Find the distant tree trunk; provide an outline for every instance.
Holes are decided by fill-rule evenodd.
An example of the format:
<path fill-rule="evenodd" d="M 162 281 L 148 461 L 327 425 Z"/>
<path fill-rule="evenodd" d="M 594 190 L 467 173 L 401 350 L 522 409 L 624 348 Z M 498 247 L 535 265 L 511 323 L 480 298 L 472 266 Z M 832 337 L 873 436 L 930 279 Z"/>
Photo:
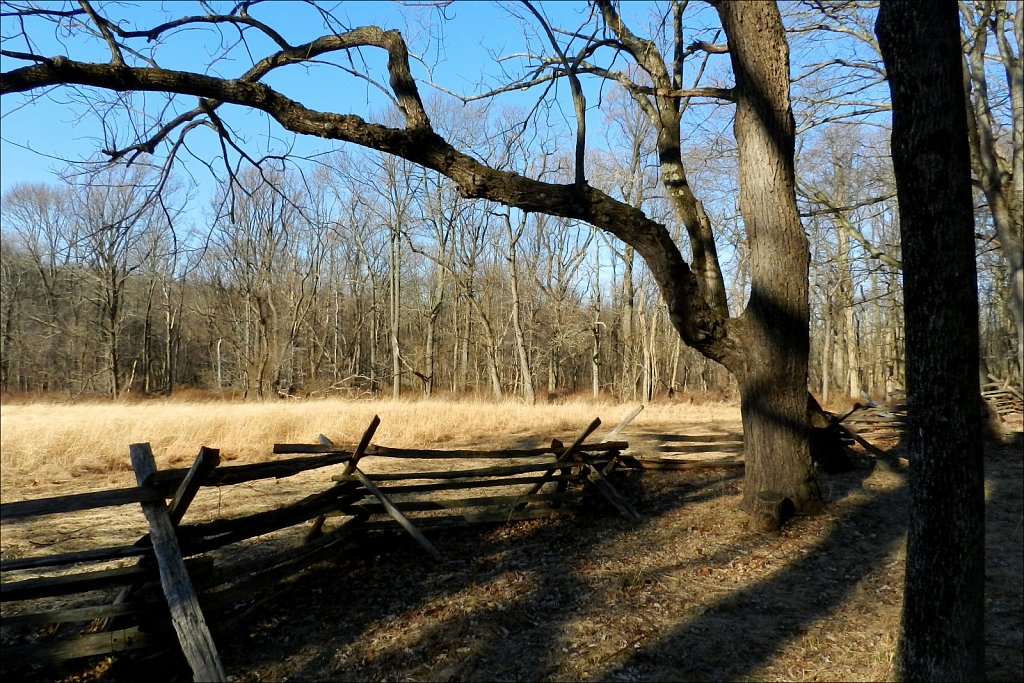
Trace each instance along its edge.
<path fill-rule="evenodd" d="M 669 386 L 669 397 L 672 398 L 677 390 L 678 373 L 680 360 L 681 340 L 677 335 L 673 343 L 673 348 L 671 366 L 671 376 Z"/>
<path fill-rule="evenodd" d="M 620 332 L 621 338 L 621 382 L 620 399 L 624 401 L 634 399 L 636 390 L 634 369 L 635 361 L 634 327 L 635 311 L 634 267 L 635 251 L 632 247 L 626 246 L 623 252 L 622 299 L 621 324 Z"/>
<path fill-rule="evenodd" d="M 875 27 L 889 77 L 893 109 L 892 152 L 901 221 L 906 326 L 910 510 L 903 611 L 896 674 L 906 680 L 982 680 L 984 673 L 984 498 L 978 372 L 978 318 L 971 173 L 957 6 L 953 1 L 922 3 L 912 0 L 883 0 Z"/>
<path fill-rule="evenodd" d="M 504 397 L 500 378 L 499 363 L 500 339 L 496 332 L 489 316 L 480 301 L 471 294 L 472 290 L 471 286 L 466 286 L 467 299 L 481 325 L 481 331 L 484 337 L 483 341 L 485 348 L 485 364 L 492 397 L 496 400 L 500 400 Z M 465 353 L 468 364 L 468 349 L 469 323 L 467 318 L 467 331 Z"/>
<path fill-rule="evenodd" d="M 857 331 L 857 324 L 854 306 L 854 298 L 851 291 L 845 312 L 847 366 L 848 374 L 848 392 L 851 397 L 856 398 L 862 393 L 862 387 L 860 376 L 859 341 Z"/>
<path fill-rule="evenodd" d="M 523 213 L 518 226 L 513 228 L 510 214 L 506 213 L 503 217 L 507 233 L 509 251 L 506 258 L 509 268 L 512 314 L 512 325 L 524 401 L 529 405 L 534 405 L 536 401 L 532 367 L 522 318 L 521 283 L 518 255 L 519 243 L 525 231 L 528 214 Z"/>
<path fill-rule="evenodd" d="M 165 308 L 164 315 L 164 368 L 163 389 L 166 395 L 171 395 L 174 387 L 176 371 L 175 366 L 175 342 L 178 332 L 176 323 L 177 317 L 177 312 L 172 305 L 170 287 L 170 281 L 163 284 L 164 304 Z M 217 344 L 217 366 L 218 390 L 222 389 L 220 345 L 223 341 L 222 337 Z M 179 298 L 178 305 L 180 311 L 181 302 Z"/>
<path fill-rule="evenodd" d="M 389 302 L 390 332 L 390 342 L 392 366 L 392 398 L 399 398 L 401 393 L 401 380 L 402 376 L 400 339 L 401 267 L 401 237 L 397 228 L 393 228 L 390 236 L 391 244 Z"/>
<path fill-rule="evenodd" d="M 119 336 L 122 299 L 122 281 L 117 270 L 112 269 L 107 275 L 106 284 L 108 288 L 104 294 L 103 305 L 104 316 L 103 323 L 103 330 L 107 348 L 107 357 L 108 371 L 110 375 L 110 391 L 113 398 L 120 397 L 122 388 L 121 381 L 120 354 L 119 346 L 120 340 Z"/>
<path fill-rule="evenodd" d="M 600 398 L 600 349 L 601 345 L 600 324 L 600 300 L 597 299 L 594 306 L 594 320 L 592 326 L 593 344 L 591 358 L 592 394 L 594 399 Z"/>
<path fill-rule="evenodd" d="M 657 351 L 656 347 L 659 312 L 656 307 L 648 313 L 643 308 L 640 315 L 642 330 L 642 365 L 641 402 L 646 405 L 653 399 L 656 382 L 657 364 L 656 366 Z M 645 318 L 650 315 L 650 324 L 648 327 Z"/>
<path fill-rule="evenodd" d="M 428 397 L 432 395 L 435 383 L 436 323 L 437 317 L 440 311 L 440 302 L 433 306 L 428 314 L 427 325 L 425 336 L 425 348 L 424 352 L 425 360 L 425 376 L 423 389 L 424 395 Z"/>
<path fill-rule="evenodd" d="M 855 297 L 852 249 L 854 240 L 852 236 L 844 234 L 840 231 L 838 236 L 841 244 L 840 248 L 841 290 L 843 296 L 846 350 L 847 382 L 849 396 L 856 398 L 860 396 L 862 389 L 860 378 L 860 361 L 858 352 L 859 344 L 855 306 Z"/>
<path fill-rule="evenodd" d="M 821 386 L 822 404 L 827 405 L 830 397 L 831 357 L 833 352 L 832 341 L 833 330 L 832 329 L 832 318 L 833 314 L 831 301 L 826 297 L 823 314 L 824 322 L 824 329 L 822 347 L 821 372 Z"/>
<path fill-rule="evenodd" d="M 372 303 L 369 314 L 371 321 L 369 339 L 369 383 L 371 396 L 375 396 L 379 390 L 379 377 L 377 351 L 379 346 L 380 330 L 378 308 L 378 289 L 375 278 L 371 277 L 372 292 L 371 290 Z"/>
<path fill-rule="evenodd" d="M 143 390 L 143 394 L 149 394 L 151 390 L 150 369 L 151 338 L 152 334 L 152 323 L 151 318 L 153 298 L 156 283 L 155 279 L 150 281 L 147 293 L 144 321 L 143 336 L 142 362 Z"/>
<path fill-rule="evenodd" d="M 426 396 L 431 396 L 436 386 L 437 322 L 443 308 L 445 292 L 445 276 L 442 268 L 436 267 L 434 273 L 434 280 L 431 290 L 430 308 L 428 312 L 425 345 L 425 369 L 424 392 Z M 436 259 L 443 259 L 445 246 L 443 242 L 438 241 Z"/>
<path fill-rule="evenodd" d="M 472 320 L 469 310 L 464 308 L 463 322 L 461 335 L 459 339 L 459 383 L 458 381 L 460 391 L 464 392 L 468 389 L 470 381 L 469 371 L 470 367 L 470 356 L 469 343 L 472 332 Z"/>

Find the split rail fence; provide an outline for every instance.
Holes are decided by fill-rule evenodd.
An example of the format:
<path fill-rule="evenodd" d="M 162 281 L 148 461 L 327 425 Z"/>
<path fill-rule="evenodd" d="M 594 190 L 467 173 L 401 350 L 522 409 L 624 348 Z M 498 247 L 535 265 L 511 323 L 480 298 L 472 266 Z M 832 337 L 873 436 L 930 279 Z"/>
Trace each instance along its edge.
<path fill-rule="evenodd" d="M 986 383 L 981 386 L 981 393 L 992 409 L 1000 418 L 1005 421 L 1012 416 L 1024 413 L 1024 395 L 1007 380 L 1002 380 L 990 375 L 991 382 Z"/>
<path fill-rule="evenodd" d="M 375 416 L 354 449 L 336 445 L 322 434 L 317 444 L 275 444 L 273 454 L 291 456 L 257 464 L 219 466 L 219 450 L 203 447 L 190 468 L 158 471 L 149 444 L 130 445 L 131 461 L 138 485 L 134 487 L 0 504 L 0 522 L 6 527 L 36 518 L 113 506 L 140 504 L 151 531 L 132 544 L 0 560 L 0 605 L 23 607 L 0 616 L 5 642 L 2 663 L 4 670 L 143 648 L 169 649 L 176 639 L 197 680 L 227 680 L 212 634 L 227 633 L 260 606 L 251 596 L 358 541 L 352 533 L 402 529 L 434 559 L 442 554 L 422 531 L 481 523 L 497 524 L 558 514 L 588 494 L 602 498 L 621 515 L 634 520 L 641 516 L 609 481 L 629 444 L 614 439 L 638 409 L 600 443 L 585 443 L 601 422 L 596 418 L 568 447 L 554 439 L 549 447 L 487 451 L 400 449 L 371 444 L 380 419 Z M 200 487 L 225 487 L 344 465 L 328 488 L 281 507 L 198 523 L 181 523 Z M 283 548 L 259 560 L 259 568 L 217 565 L 209 553 L 249 539 L 311 521 L 315 522 L 299 547 Z M 414 465 L 411 470 L 373 472 L 365 458 L 403 459 Z M 38 600 L 83 594 L 74 607 L 40 610 Z M 499 464 L 448 469 L 428 464 L 459 459 L 503 461 Z M 116 599 L 91 592 L 119 588 Z M 38 637 L 42 630 L 61 634 L 57 638 Z M 325 531 L 328 516 L 341 521 Z M 248 604 L 239 614 L 237 605 Z"/>

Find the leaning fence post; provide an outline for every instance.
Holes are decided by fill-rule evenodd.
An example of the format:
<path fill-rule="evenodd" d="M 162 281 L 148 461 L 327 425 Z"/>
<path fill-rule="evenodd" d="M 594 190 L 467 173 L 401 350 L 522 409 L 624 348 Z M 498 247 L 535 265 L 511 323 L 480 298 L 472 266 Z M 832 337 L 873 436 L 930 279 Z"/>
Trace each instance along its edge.
<path fill-rule="evenodd" d="M 141 504 L 150 527 L 150 534 L 159 570 L 160 581 L 170 610 L 171 618 L 183 652 L 191 667 L 196 681 L 226 681 L 226 674 L 201 610 L 183 559 L 174 526 L 165 503 L 161 500 Z M 129 445 L 131 461 L 139 486 L 147 486 L 157 471 L 149 443 Z"/>
<path fill-rule="evenodd" d="M 644 408 L 644 404 L 638 404 L 626 415 L 614 429 L 605 436 L 601 443 L 605 443 L 616 439 L 621 432 L 635 419 Z"/>
<path fill-rule="evenodd" d="M 356 465 L 368 447 L 375 432 L 380 423 L 380 416 L 374 415 L 352 454 L 343 474 L 350 475 L 355 471 Z M 306 542 L 310 542 L 322 535 L 322 529 L 326 519 L 326 515 L 319 515 L 314 522 L 312 527 L 305 537 Z M 324 434 L 319 434 L 318 439 L 321 445 L 333 447 L 334 443 Z"/>

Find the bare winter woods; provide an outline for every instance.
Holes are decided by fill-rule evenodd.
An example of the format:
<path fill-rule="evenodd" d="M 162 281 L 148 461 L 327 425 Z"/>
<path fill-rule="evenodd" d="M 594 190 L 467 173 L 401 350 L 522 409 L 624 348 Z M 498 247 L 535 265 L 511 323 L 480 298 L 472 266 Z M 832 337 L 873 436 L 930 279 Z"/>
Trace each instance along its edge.
<path fill-rule="evenodd" d="M 640 401 L 691 394 L 735 396 L 735 381 L 723 368 L 681 342 L 650 272 L 631 247 L 579 220 L 523 211 L 462 196 L 452 180 L 410 161 L 364 149 L 327 147 L 302 164 L 275 155 L 195 189 L 182 172 L 147 166 L 143 159 L 99 172 L 72 172 L 55 183 L 5 183 L 3 202 L 0 391 L 71 396 L 169 393 L 186 386 L 240 397 L 447 394 L 521 398 L 530 403 L 571 394 Z M 810 248 L 810 385 L 824 403 L 841 396 L 880 396 L 904 387 L 899 229 L 889 153 L 884 72 L 871 25 L 871 4 L 809 3 L 783 7 L 791 51 L 799 210 Z M 1012 42 L 1020 10 L 985 2 L 961 7 L 966 85 L 971 97 L 983 368 L 1000 378 L 1020 376 L 1020 252 L 1019 145 L 1021 109 L 1007 85 L 1020 76 Z M 688 260 L 694 257 L 678 201 L 658 181 L 665 172 L 658 125 L 607 73 L 598 105 L 587 117 L 591 130 L 585 157 L 588 181 L 668 227 Z M 750 247 L 737 202 L 736 145 L 731 129 L 732 106 L 698 94 L 681 107 L 687 138 L 681 159 L 714 235 L 730 315 L 741 313 L 751 289 Z M 492 168 L 514 168 L 544 182 L 572 183 L 576 161 L 551 118 L 489 97 L 466 104 L 437 94 L 426 101 L 431 121 L 448 138 Z M 694 43 L 685 49 L 701 65 L 694 84 L 717 81 L 714 45 Z M 537 46 L 536 64 L 552 65 Z"/>
<path fill-rule="evenodd" d="M 170 392 L 185 385 L 253 398 L 279 394 L 418 395 L 444 393 L 541 398 L 583 393 L 633 400 L 673 392 L 729 391 L 724 372 L 684 347 L 666 322 L 657 292 L 632 254 L 578 222 L 525 213 L 460 198 L 449 182 L 395 158 L 337 152 L 309 178 L 291 172 L 245 172 L 207 201 L 207 225 L 181 225 L 181 205 L 194 199 L 165 190 L 161 206 L 146 203 L 146 193 L 159 176 L 142 169 L 105 175 L 86 185 L 18 185 L 4 194 L 3 305 L 3 390 L 10 392 L 54 392 L 66 395 Z M 621 168 L 619 182 L 652 185 L 635 170 Z"/>

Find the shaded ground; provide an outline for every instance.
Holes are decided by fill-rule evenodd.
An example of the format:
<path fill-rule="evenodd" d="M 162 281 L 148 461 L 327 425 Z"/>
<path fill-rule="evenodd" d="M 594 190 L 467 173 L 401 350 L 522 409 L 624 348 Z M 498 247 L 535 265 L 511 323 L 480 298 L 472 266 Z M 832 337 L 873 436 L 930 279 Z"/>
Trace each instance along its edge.
<path fill-rule="evenodd" d="M 599 505 L 574 515 L 495 528 L 429 534 L 445 558 L 433 564 L 407 536 L 381 535 L 317 566 L 266 599 L 240 629 L 215 635 L 226 668 L 235 680 L 876 680 L 888 678 L 899 619 L 906 514 L 904 476 L 861 456 L 853 473 L 822 476 L 822 490 L 829 502 L 821 516 L 794 519 L 779 535 L 746 531 L 738 506 L 742 480 L 735 471 L 647 472 L 625 476 L 616 484 L 646 517 L 641 523 L 627 522 Z M 988 448 L 987 670 L 991 680 L 1024 679 L 1022 655 L 1022 582 L 1024 558 L 1021 452 L 1015 447 Z M 654 433 L 629 435 L 631 452 L 655 455 L 695 451 L 717 458 L 739 447 L 729 428 L 708 427 L 671 440 Z M 129 680 L 158 670 L 187 681 L 188 674 L 164 662 L 126 657 L 112 666 L 93 667 L 84 674 Z M 276 482 L 282 497 L 321 488 L 327 475 Z M 243 502 L 205 500 L 195 515 L 229 507 L 237 515 Z M 299 533 L 266 540 L 262 543 L 297 543 Z M 4 556 L 17 551 L 18 540 L 4 536 Z M 253 505 L 268 492 L 252 489 Z M 35 533 L 68 534 L 53 527 Z"/>

